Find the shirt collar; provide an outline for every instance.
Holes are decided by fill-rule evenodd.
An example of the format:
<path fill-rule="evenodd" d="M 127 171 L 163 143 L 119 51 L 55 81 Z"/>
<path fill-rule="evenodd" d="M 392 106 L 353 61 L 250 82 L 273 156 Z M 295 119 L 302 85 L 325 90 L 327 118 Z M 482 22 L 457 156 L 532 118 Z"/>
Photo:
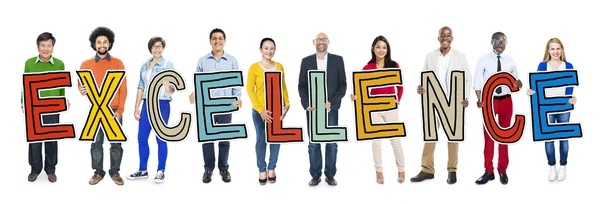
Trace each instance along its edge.
<path fill-rule="evenodd" d="M 451 56 L 451 55 L 453 51 L 451 47 L 450 50 L 446 56 L 443 55 L 440 49 L 437 49 L 438 56 L 443 57 L 447 57 Z"/>
<path fill-rule="evenodd" d="M 164 57 L 160 56 L 162 57 L 157 61 L 156 65 L 163 66 L 165 61 Z M 153 59 L 153 57 L 152 57 L 148 59 L 145 64 L 146 66 L 147 67 L 148 67 Z"/>
<path fill-rule="evenodd" d="M 494 58 L 497 58 L 497 56 L 500 56 L 500 58 L 504 58 L 504 52 L 503 52 L 499 55 L 497 54 L 495 50 L 489 54 Z"/>
<path fill-rule="evenodd" d="M 44 61 L 42 61 L 39 55 L 38 55 L 36 60 L 35 63 L 36 64 L 39 62 L 44 62 Z M 45 62 L 49 62 L 54 65 L 53 58 L 53 57 L 52 55 L 48 61 L 46 61 Z"/>
<path fill-rule="evenodd" d="M 109 62 L 111 58 L 109 53 L 107 53 L 104 59 L 108 60 Z M 96 52 L 95 58 L 94 58 L 97 63 L 100 59 L 101 61 L 101 59 L 98 55 Z"/>
<path fill-rule="evenodd" d="M 222 54 L 221 59 L 228 60 L 228 59 L 227 55 L 228 56 L 223 50 L 223 56 Z M 212 52 L 213 51 L 209 52 L 209 56 L 208 58 L 216 59 Z"/>
<path fill-rule="evenodd" d="M 328 53 L 327 51 L 323 58 L 323 60 L 328 60 Z M 319 60 L 317 54 L 315 54 L 315 56 L 317 59 L 318 60 Z"/>

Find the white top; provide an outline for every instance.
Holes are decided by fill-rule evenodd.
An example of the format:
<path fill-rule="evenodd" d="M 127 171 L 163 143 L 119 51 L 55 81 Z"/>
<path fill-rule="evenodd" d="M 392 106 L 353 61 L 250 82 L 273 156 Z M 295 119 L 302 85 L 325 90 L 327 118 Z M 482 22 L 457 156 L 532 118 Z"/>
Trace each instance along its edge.
<path fill-rule="evenodd" d="M 490 76 L 498 72 L 497 67 L 498 62 L 497 53 L 491 52 L 479 58 L 476 68 L 475 72 L 474 77 L 473 89 L 477 91 L 481 91 L 487 80 Z M 501 67 L 501 71 L 511 73 L 518 80 L 518 74 L 516 64 L 512 57 L 511 57 L 503 53 L 500 56 Z M 499 94 L 493 91 L 493 96 L 501 96 L 506 95 L 511 93 L 510 89 L 505 85 L 500 85 L 502 92 Z"/>
<path fill-rule="evenodd" d="M 326 70 L 327 68 L 328 53 L 324 55 L 324 59 L 322 60 L 318 58 L 318 56 L 316 57 L 317 61 L 317 66 L 318 70 Z"/>
<path fill-rule="evenodd" d="M 150 70 L 146 70 L 145 73 L 145 81 L 150 82 L 151 78 L 152 71 Z"/>
<path fill-rule="evenodd" d="M 448 89 L 447 83 L 445 79 L 446 79 L 449 67 L 449 65 L 451 57 L 451 52 L 447 52 L 449 53 L 444 56 L 440 51 L 438 58 L 439 66 L 438 73 L 436 73 L 436 76 L 438 76 L 438 80 L 446 95 L 446 97 L 449 97 L 450 92 Z"/>
<path fill-rule="evenodd" d="M 545 95 L 548 97 L 554 97 L 565 96 L 566 88 L 567 87 L 555 87 L 553 88 L 546 88 L 545 91 Z M 547 70 L 550 71 L 554 71 L 565 70 L 566 68 L 566 63 L 564 62 L 561 63 L 557 69 L 551 67 L 549 61 L 547 65 Z"/>

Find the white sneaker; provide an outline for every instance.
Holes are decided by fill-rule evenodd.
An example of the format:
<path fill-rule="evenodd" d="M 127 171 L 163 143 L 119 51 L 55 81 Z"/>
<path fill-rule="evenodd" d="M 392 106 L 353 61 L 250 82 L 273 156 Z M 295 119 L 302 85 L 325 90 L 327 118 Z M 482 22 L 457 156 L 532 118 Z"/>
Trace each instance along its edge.
<path fill-rule="evenodd" d="M 162 183 L 164 180 L 164 176 L 165 178 L 164 172 L 162 170 L 158 170 L 156 175 L 154 179 L 154 182 L 157 183 Z"/>
<path fill-rule="evenodd" d="M 553 164 L 552 166 L 550 166 L 549 174 L 548 175 L 548 179 L 549 181 L 553 181 L 556 180 L 557 176 L 556 168 Z"/>
<path fill-rule="evenodd" d="M 559 181 L 561 181 L 565 180 L 566 176 L 566 167 L 565 165 L 561 165 L 559 169 L 558 178 Z"/>

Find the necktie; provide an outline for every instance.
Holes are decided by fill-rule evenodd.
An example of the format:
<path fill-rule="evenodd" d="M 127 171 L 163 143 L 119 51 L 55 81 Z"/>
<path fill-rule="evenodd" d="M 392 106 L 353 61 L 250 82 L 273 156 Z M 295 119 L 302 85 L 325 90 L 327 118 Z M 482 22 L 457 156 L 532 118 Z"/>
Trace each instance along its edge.
<path fill-rule="evenodd" d="M 497 59 L 498 57 L 497 64 L 497 71 L 500 72 L 501 70 L 501 69 L 500 54 L 499 56 L 498 54 Z M 495 91 L 498 95 L 499 94 L 502 92 L 501 87 L 497 87 Z"/>

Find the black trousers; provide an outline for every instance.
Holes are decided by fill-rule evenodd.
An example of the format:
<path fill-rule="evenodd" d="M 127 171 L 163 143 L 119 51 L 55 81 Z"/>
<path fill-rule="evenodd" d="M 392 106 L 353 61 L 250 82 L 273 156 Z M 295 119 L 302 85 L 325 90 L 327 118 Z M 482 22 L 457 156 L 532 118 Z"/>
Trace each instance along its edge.
<path fill-rule="evenodd" d="M 29 143 L 29 163 L 31 167 L 31 173 L 40 174 L 43 168 L 47 174 L 55 174 L 55 170 L 57 163 L 57 141 L 49 141 L 46 142 Z M 59 123 L 59 114 L 52 115 L 46 115 L 42 116 L 42 124 L 55 124 Z M 45 160 L 43 163 L 42 156 L 42 146 L 44 146 L 45 152 Z"/>

